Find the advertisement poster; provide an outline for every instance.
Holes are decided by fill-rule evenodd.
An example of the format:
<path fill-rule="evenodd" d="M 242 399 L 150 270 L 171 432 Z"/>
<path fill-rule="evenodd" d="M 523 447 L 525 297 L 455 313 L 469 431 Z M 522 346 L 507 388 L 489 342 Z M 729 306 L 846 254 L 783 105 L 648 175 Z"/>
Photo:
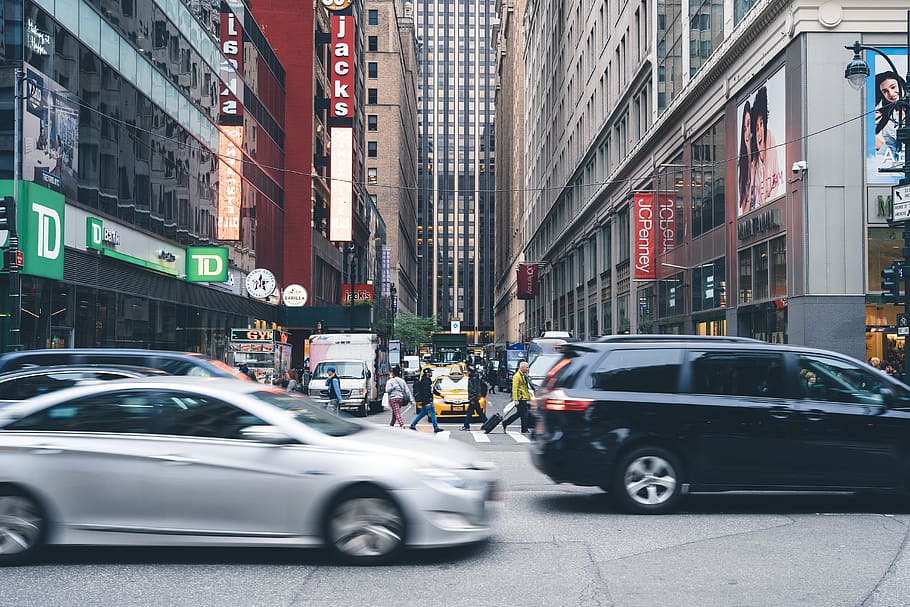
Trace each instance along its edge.
<path fill-rule="evenodd" d="M 871 71 L 865 87 L 866 133 L 866 179 L 869 184 L 894 185 L 901 179 L 902 173 L 881 172 L 882 168 L 903 167 L 904 156 L 897 139 L 898 117 L 891 104 L 898 99 L 900 87 L 905 86 L 903 74 L 907 73 L 907 49 L 903 48 L 883 49 L 898 70 L 895 74 L 884 58 L 868 50 L 865 59 Z"/>
<path fill-rule="evenodd" d="M 62 194 L 72 199 L 77 199 L 78 143 L 79 113 L 78 104 L 72 95 L 50 78 L 26 65 L 26 77 L 23 119 L 23 178 Z"/>
<path fill-rule="evenodd" d="M 785 83 L 784 70 L 780 69 L 763 83 L 745 100 L 737 108 L 737 140 L 738 144 L 737 173 L 737 198 L 738 216 L 742 216 L 785 194 L 786 153 L 784 144 L 786 119 L 785 110 Z"/>

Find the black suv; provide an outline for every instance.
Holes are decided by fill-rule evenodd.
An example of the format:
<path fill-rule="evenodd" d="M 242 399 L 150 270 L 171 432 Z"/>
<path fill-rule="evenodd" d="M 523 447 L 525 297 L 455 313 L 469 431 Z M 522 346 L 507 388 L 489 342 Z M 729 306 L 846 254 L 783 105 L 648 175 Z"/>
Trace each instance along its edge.
<path fill-rule="evenodd" d="M 733 338 L 630 336 L 592 343 L 564 345 L 564 356 L 551 370 L 537 394 L 537 429 L 532 451 L 534 464 L 554 481 L 602 487 L 626 510 L 641 513 L 664 513 L 673 510 L 685 493 L 736 491 L 858 491 L 907 493 L 910 488 L 910 389 L 864 363 L 833 352 Z"/>

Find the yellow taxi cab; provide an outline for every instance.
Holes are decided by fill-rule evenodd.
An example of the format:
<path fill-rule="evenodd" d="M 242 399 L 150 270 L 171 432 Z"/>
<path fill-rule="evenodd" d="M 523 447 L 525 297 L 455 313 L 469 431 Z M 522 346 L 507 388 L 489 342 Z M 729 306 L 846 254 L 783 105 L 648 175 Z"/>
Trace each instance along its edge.
<path fill-rule="evenodd" d="M 433 381 L 433 400 L 437 418 L 456 418 L 463 419 L 467 411 L 469 402 L 468 395 L 468 376 L 462 373 L 454 371 L 448 374 L 441 375 Z M 480 396 L 479 402 L 481 410 L 486 414 L 486 396 Z"/>

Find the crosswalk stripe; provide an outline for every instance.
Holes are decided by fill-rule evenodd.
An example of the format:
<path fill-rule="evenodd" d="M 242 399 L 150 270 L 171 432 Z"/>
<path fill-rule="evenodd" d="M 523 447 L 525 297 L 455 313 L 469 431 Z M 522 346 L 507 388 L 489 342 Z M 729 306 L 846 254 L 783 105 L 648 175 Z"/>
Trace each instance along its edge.
<path fill-rule="evenodd" d="M 490 437 L 482 431 L 471 431 L 472 436 L 473 435 L 475 442 L 481 442 L 490 443 Z"/>
<path fill-rule="evenodd" d="M 507 434 L 514 440 L 519 443 L 529 443 L 531 442 L 529 438 L 519 433 L 508 431 L 507 430 Z"/>

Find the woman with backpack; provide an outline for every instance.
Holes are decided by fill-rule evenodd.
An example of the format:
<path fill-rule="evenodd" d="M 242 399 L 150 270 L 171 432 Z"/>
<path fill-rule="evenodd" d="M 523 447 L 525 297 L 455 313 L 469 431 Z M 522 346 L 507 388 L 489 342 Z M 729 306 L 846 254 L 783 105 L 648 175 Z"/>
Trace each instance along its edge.
<path fill-rule="evenodd" d="M 406 426 L 401 414 L 401 408 L 409 402 L 413 401 L 413 397 L 406 383 L 401 377 L 402 372 L 400 366 L 396 366 L 391 369 L 391 377 L 386 383 L 385 391 L 389 398 L 389 404 L 392 411 L 392 418 L 389 426 L 393 426 L 397 423 L 403 430 Z"/>

